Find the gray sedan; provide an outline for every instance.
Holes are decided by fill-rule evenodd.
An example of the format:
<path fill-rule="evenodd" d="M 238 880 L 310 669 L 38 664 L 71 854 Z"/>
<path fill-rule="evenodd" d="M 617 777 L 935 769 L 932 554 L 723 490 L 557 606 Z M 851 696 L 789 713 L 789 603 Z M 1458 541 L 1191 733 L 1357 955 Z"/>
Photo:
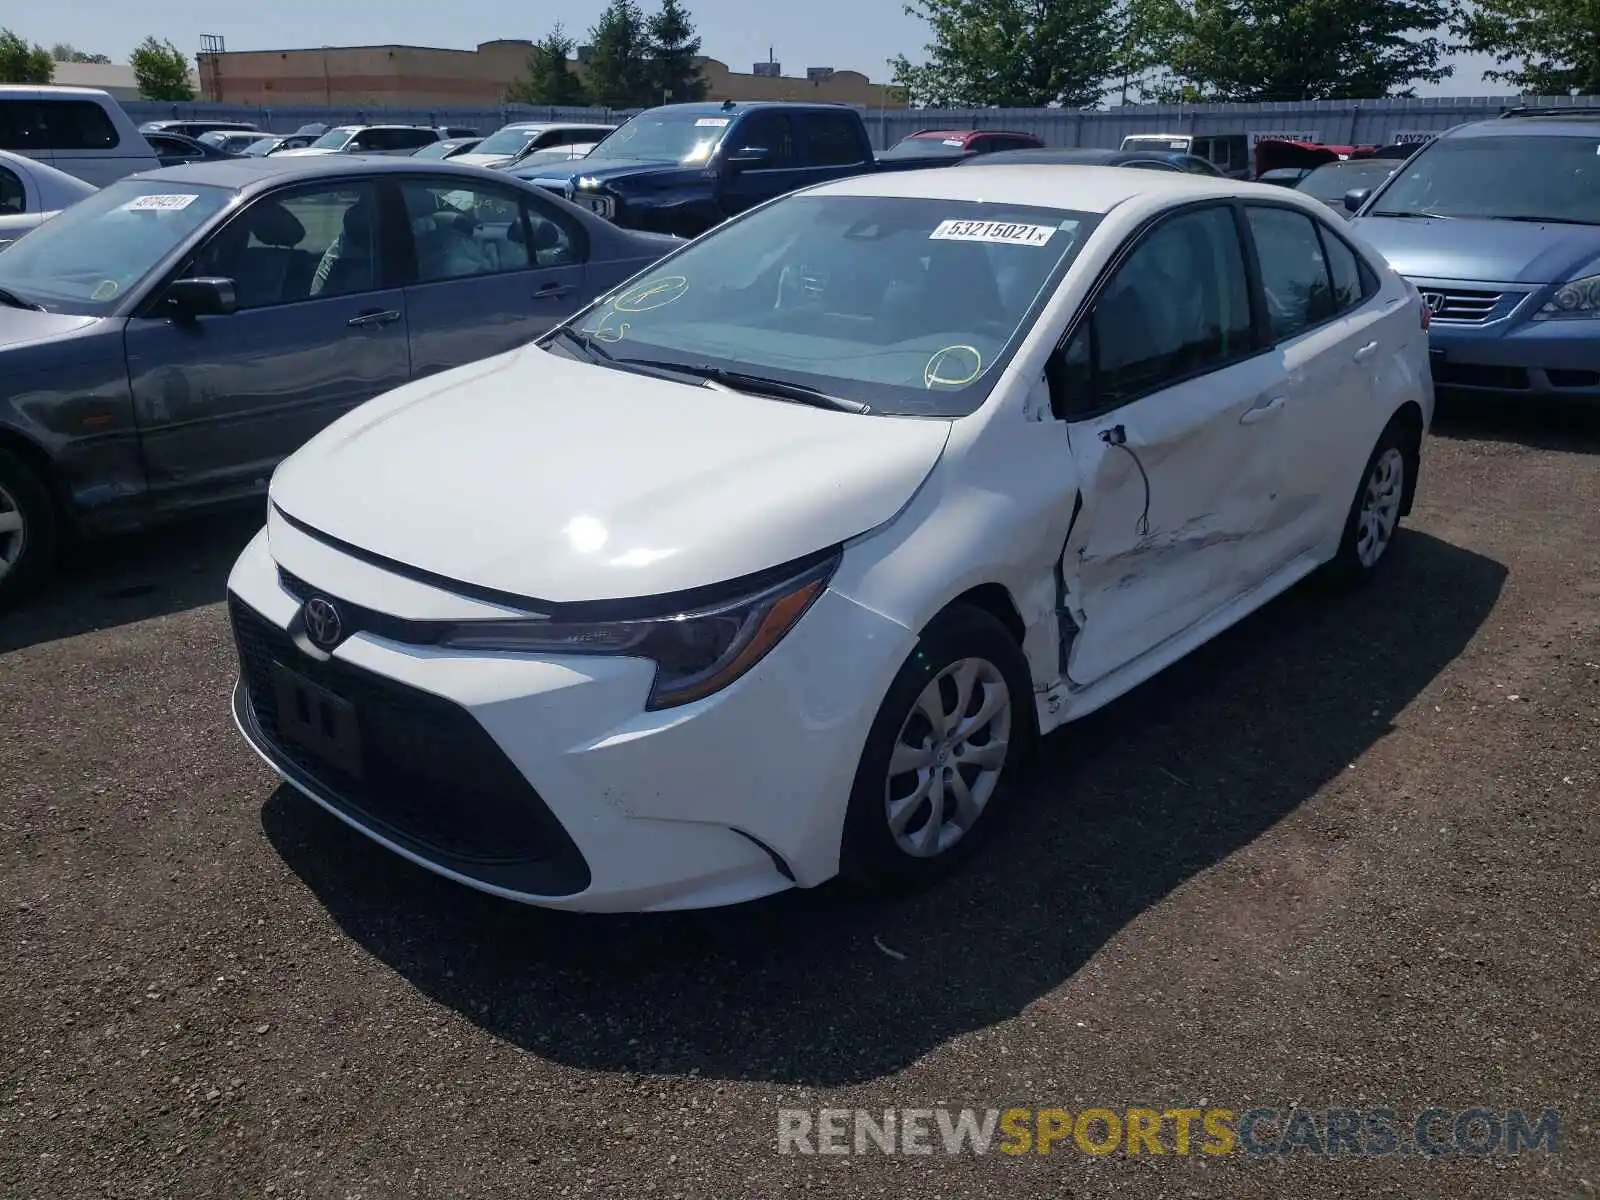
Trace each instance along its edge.
<path fill-rule="evenodd" d="M 0 250 L 33 228 L 96 191 L 94 186 L 44 163 L 16 154 L 0 150 Z"/>
<path fill-rule="evenodd" d="M 270 156 L 189 165 L 131 176 L 94 194 L 0 252 L 0 602 L 48 576 L 60 532 L 99 534 L 141 525 L 164 516 L 260 494 L 275 464 L 343 412 L 400 384 L 519 347 L 679 244 L 675 238 L 623 230 L 524 182 L 481 168 L 380 158 Z"/>

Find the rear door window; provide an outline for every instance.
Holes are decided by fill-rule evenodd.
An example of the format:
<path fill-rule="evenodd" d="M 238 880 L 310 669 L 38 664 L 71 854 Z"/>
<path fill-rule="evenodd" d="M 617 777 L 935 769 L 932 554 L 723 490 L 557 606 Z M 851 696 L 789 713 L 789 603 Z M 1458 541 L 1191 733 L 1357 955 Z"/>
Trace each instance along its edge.
<path fill-rule="evenodd" d="M 0 215 L 16 215 L 26 212 L 26 191 L 21 179 L 4 165 L 0 165 Z"/>
<path fill-rule="evenodd" d="M 841 114 L 825 113 L 807 113 L 800 118 L 806 141 L 806 163 L 815 166 L 851 165 L 864 161 L 864 150 L 858 126 L 852 119 Z"/>
<path fill-rule="evenodd" d="M 62 151 L 115 149 L 120 142 L 116 126 L 100 104 L 85 100 L 44 100 L 39 103 L 47 148 Z"/>

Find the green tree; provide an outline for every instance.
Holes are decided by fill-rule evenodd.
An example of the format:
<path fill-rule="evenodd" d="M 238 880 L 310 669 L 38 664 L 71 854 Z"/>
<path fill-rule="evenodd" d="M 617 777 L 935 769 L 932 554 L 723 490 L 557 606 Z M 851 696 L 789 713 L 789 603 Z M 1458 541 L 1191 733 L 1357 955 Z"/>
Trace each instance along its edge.
<path fill-rule="evenodd" d="M 647 73 L 653 102 L 681 102 L 702 100 L 708 89 L 695 62 L 701 51 L 702 41 L 696 34 L 689 14 L 677 0 L 662 0 L 660 10 L 647 21 Z"/>
<path fill-rule="evenodd" d="M 559 21 L 552 32 L 534 46 L 529 56 L 527 79 L 511 89 L 510 100 L 533 105 L 563 107 L 585 106 L 587 99 L 582 82 L 568 64 L 575 44 Z"/>
<path fill-rule="evenodd" d="M 9 29 L 0 29 L 0 83 L 25 84 L 50 84 L 54 78 L 55 62 L 49 52 L 39 45 L 29 43 Z"/>
<path fill-rule="evenodd" d="M 1524 93 L 1551 95 L 1576 93 L 1584 95 L 1600 95 L 1600 4 L 1594 0 L 1481 0 L 1460 14 L 1451 31 L 1463 39 L 1463 49 L 1493 57 L 1500 69 L 1485 72 L 1486 77 L 1511 83 Z"/>
<path fill-rule="evenodd" d="M 1184 92 L 1213 101 L 1253 102 L 1410 96 L 1417 82 L 1437 83 L 1453 74 L 1453 68 L 1440 62 L 1454 48 L 1437 33 L 1453 18 L 1456 0 L 1171 0 L 1170 11 L 1159 21 L 1170 79 L 1156 94 L 1166 100 Z"/>
<path fill-rule="evenodd" d="M 933 41 L 925 46 L 927 63 L 914 65 L 903 55 L 890 60 L 894 82 L 915 104 L 939 107 L 1039 107 L 1055 103 L 1071 107 L 1092 107 L 1100 102 L 1109 82 L 1117 75 L 1124 15 L 1116 0 L 910 0 L 904 11 L 929 23 Z"/>
<path fill-rule="evenodd" d="M 84 52 L 69 43 L 57 43 L 51 49 L 52 58 L 57 62 L 96 64 L 110 64 L 110 58 L 103 54 L 93 54 Z"/>
<path fill-rule="evenodd" d="M 190 80 L 188 59 L 172 42 L 159 40 L 152 36 L 147 38 L 131 53 L 130 60 L 141 96 L 146 100 L 189 101 L 195 99 L 195 91 Z"/>
<path fill-rule="evenodd" d="M 595 102 L 609 108 L 626 108 L 646 106 L 659 102 L 659 96 L 652 97 L 649 75 L 648 37 L 644 15 L 635 0 L 610 0 L 589 34 L 591 55 L 586 65 L 585 80 L 588 92 Z"/>

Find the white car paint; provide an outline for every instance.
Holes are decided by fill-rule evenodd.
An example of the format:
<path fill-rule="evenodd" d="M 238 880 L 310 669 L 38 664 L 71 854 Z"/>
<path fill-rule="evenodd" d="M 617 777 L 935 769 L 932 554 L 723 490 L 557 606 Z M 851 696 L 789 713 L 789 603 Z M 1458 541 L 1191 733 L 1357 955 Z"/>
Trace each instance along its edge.
<path fill-rule="evenodd" d="M 34 125 L 39 109 L 65 105 L 87 105 L 97 109 L 104 120 L 102 128 L 108 128 L 107 144 L 91 146 L 38 144 L 20 152 L 99 188 L 135 172 L 158 169 L 160 160 L 121 105 L 104 90 L 78 87 L 0 85 L 0 107 L 16 110 L 0 115 L 7 125 Z M 70 119 L 62 124 L 70 128 L 74 122 Z"/>
<path fill-rule="evenodd" d="M 0 250 L 30 230 L 98 189 L 78 178 L 38 161 L 6 151 L 0 151 L 0 208 Z M 21 209 L 15 208 L 20 198 Z"/>
<path fill-rule="evenodd" d="M 809 189 L 802 197 L 897 196 L 1049 206 L 1103 215 L 977 411 L 955 419 L 844 414 L 618 371 L 535 346 L 406 386 L 347 415 L 283 464 L 272 482 L 268 526 L 241 555 L 228 584 L 232 598 L 279 632 L 305 621 L 302 600 L 280 571 L 346 607 L 414 623 L 533 617 L 564 603 L 654 596 L 738 579 L 842 542 L 842 556 L 820 596 L 756 666 L 717 692 L 675 708 L 646 709 L 656 669 L 644 658 L 455 649 L 362 629 L 334 647 L 331 661 L 460 705 L 537 791 L 591 868 L 587 887 L 542 894 L 433 855 L 348 811 L 294 772 L 236 704 L 241 730 L 267 761 L 329 811 L 399 853 L 460 882 L 528 903 L 595 912 L 724 904 L 824 882 L 838 872 L 844 813 L 870 724 L 922 631 L 951 603 L 978 587 L 1003 588 L 1017 613 L 1041 733 L 1092 712 L 1236 622 L 1335 555 L 1371 449 L 1402 409 L 1428 428 L 1433 402 L 1420 297 L 1357 235 L 1339 231 L 1364 257 L 1379 287 L 1356 311 L 1220 369 L 1081 420 L 1052 413 L 1045 365 L 1117 256 L 1151 222 L 1188 203 L 1242 199 L 1298 210 L 1331 228 L 1326 207 L 1283 189 L 1211 178 L 1092 167 L 997 166 L 862 176 Z"/>
<path fill-rule="evenodd" d="M 485 143 L 498 134 L 510 130 L 529 135 L 535 144 L 553 142 L 553 136 L 574 130 L 584 130 L 604 136 L 616 126 L 592 123 L 513 122 L 484 139 Z M 512 163 L 515 155 L 500 153 L 484 153 L 480 149 L 469 153 L 457 156 L 452 161 L 464 164 L 492 168 L 502 167 Z M 547 144 L 534 150 L 533 154 L 565 149 L 567 145 Z M 598 138 L 581 144 L 582 154 L 574 153 L 567 157 L 582 157 L 598 142 Z M 516 165 L 527 161 L 527 154 Z"/>

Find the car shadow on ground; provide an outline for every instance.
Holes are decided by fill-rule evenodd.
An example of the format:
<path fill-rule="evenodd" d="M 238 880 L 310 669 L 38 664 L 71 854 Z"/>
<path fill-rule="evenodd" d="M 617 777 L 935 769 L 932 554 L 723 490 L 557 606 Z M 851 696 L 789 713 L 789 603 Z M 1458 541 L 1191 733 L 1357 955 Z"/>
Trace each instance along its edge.
<path fill-rule="evenodd" d="M 190 519 L 137 534 L 75 545 L 64 554 L 58 575 L 37 594 L 11 609 L 0 611 L 0 653 L 223 601 L 227 577 L 240 552 L 263 524 L 263 507 L 255 505 Z"/>
<path fill-rule="evenodd" d="M 922 895 L 876 904 L 821 889 L 739 907 L 697 913 L 595 918 L 552 913 L 502 902 L 436 878 L 366 841 L 285 786 L 271 795 L 261 816 L 269 840 L 351 937 L 429 996 L 501 1038 L 551 1060 L 590 1069 L 832 1086 L 872 1080 L 906 1066 L 950 1038 L 1006 1020 L 1068 979 L 1129 921 L 1278 822 L 1387 733 L 1393 720 L 1467 644 L 1495 604 L 1507 573 L 1500 564 L 1422 533 L 1406 532 L 1382 582 L 1362 592 L 1331 597 L 1315 586 L 1297 589 L 1125 698 L 1046 740 L 1010 820 L 969 868 Z"/>
<path fill-rule="evenodd" d="M 1571 453 L 1600 454 L 1600 405 L 1593 403 L 1560 403 L 1510 399 L 1451 398 L 1438 400 L 1432 434 L 1443 438 L 1520 444 L 1530 448 Z"/>

